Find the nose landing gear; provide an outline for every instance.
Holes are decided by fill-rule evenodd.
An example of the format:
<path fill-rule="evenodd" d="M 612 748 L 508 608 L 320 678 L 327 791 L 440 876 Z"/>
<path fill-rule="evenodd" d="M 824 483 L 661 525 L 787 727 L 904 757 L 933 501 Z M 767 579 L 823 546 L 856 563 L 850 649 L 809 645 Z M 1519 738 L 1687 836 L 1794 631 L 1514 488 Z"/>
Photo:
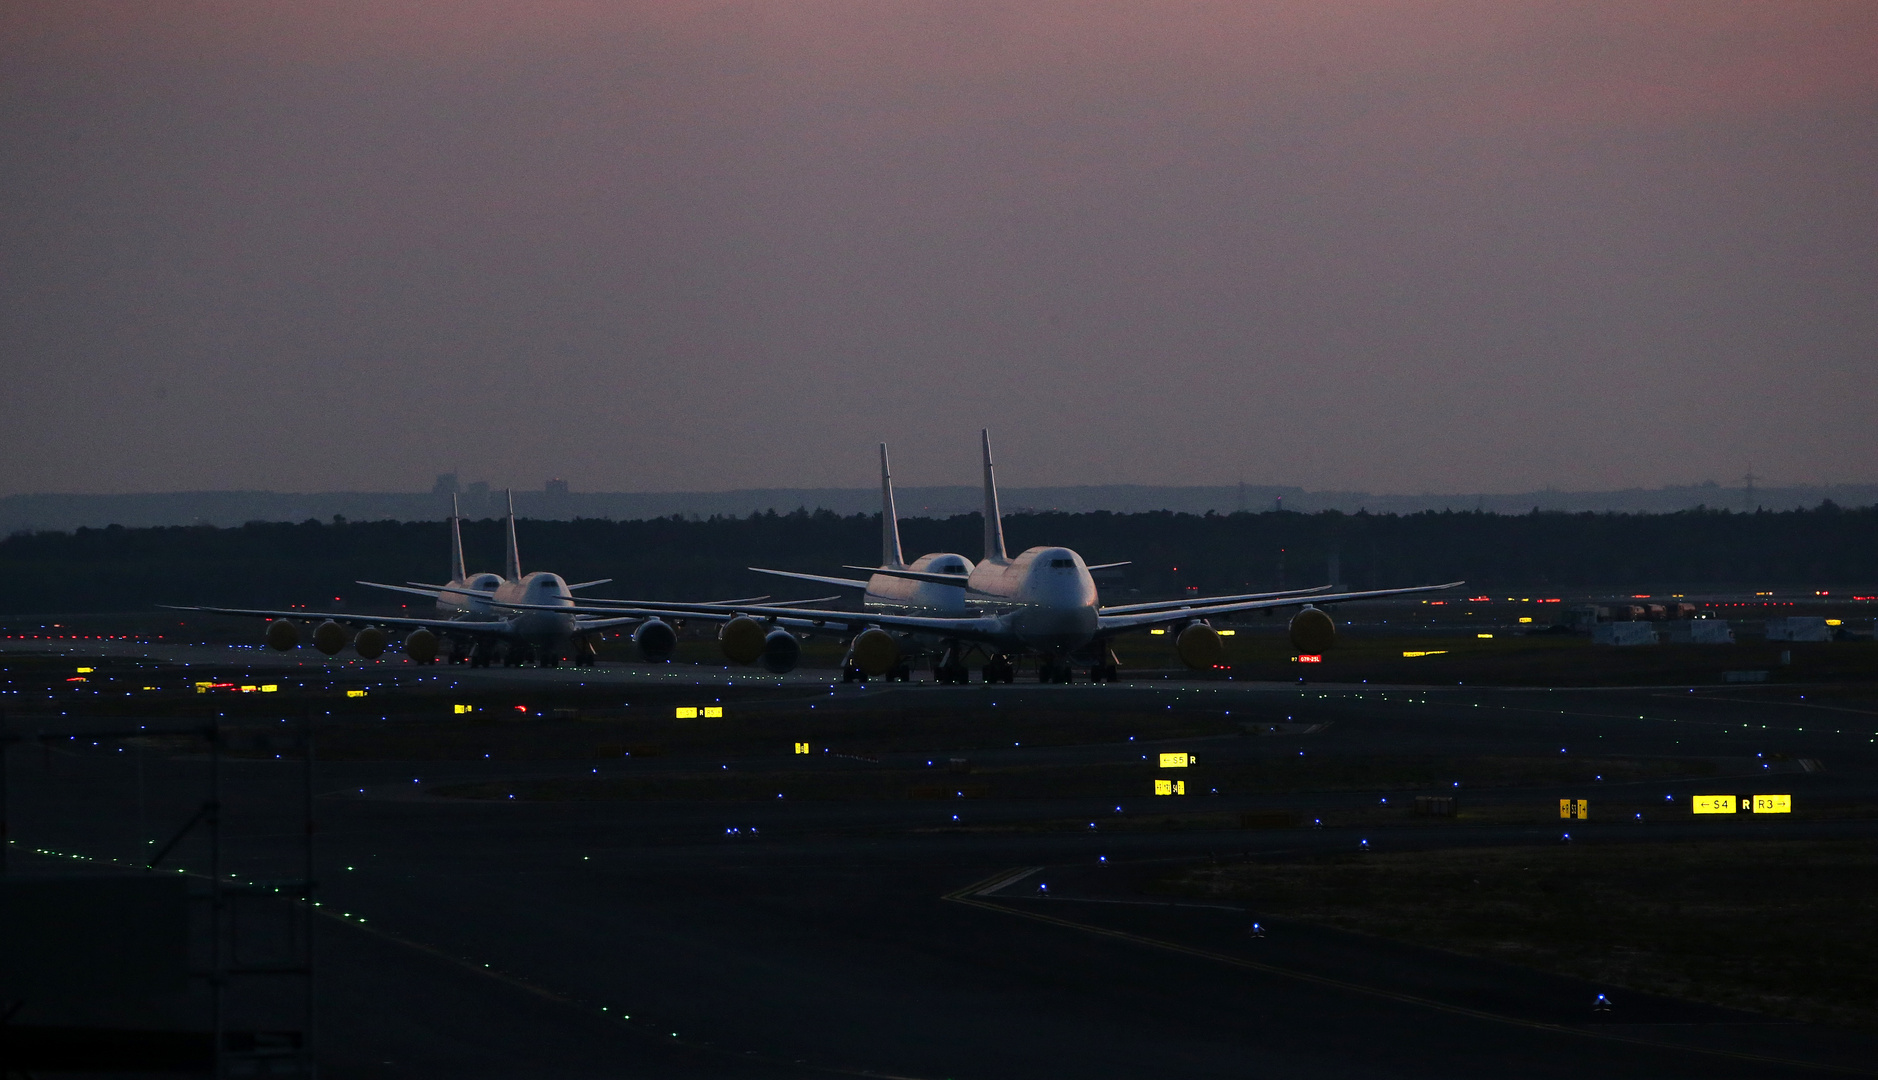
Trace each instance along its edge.
<path fill-rule="evenodd" d="M 959 649 L 955 644 L 947 647 L 936 661 L 932 671 L 936 682 L 943 684 L 967 684 L 970 677 Z"/>
<path fill-rule="evenodd" d="M 986 684 L 1001 683 L 1014 683 L 1015 671 L 1014 666 L 1008 656 L 1000 654 L 986 663 L 982 670 L 982 679 Z"/>

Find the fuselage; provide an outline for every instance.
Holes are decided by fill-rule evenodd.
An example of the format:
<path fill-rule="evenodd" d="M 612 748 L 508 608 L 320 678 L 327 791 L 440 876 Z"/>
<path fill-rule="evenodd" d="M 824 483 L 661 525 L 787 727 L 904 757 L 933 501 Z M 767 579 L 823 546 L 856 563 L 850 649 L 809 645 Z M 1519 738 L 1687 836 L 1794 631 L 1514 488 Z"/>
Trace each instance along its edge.
<path fill-rule="evenodd" d="M 505 616 L 491 610 L 490 600 L 485 596 L 446 591 L 438 592 L 436 603 L 438 611 L 448 617 L 479 621 L 485 621 Z M 506 583 L 501 576 L 493 573 L 481 573 L 468 576 L 467 580 L 452 580 L 447 589 L 474 590 L 481 593 L 494 593 Z"/>
<path fill-rule="evenodd" d="M 966 588 L 975 564 L 962 556 L 951 553 L 930 553 L 914 561 L 907 569 L 958 576 L 958 585 L 949 585 L 877 574 L 870 576 L 864 598 L 865 607 L 872 609 L 885 609 L 908 614 L 953 617 L 964 617 L 974 614 L 967 605 Z"/>
<path fill-rule="evenodd" d="M 533 572 L 521 576 L 518 580 L 503 582 L 495 588 L 493 600 L 483 603 L 498 606 L 510 623 L 511 631 L 519 637 L 545 643 L 561 643 L 572 637 L 576 628 L 576 615 L 572 612 L 502 609 L 501 605 L 545 606 L 572 609 L 575 601 L 565 581 L 557 574 L 546 572 Z"/>
<path fill-rule="evenodd" d="M 1065 655 L 1083 648 L 1093 641 L 1098 627 L 1099 597 L 1092 577 L 1082 556 L 1065 547 L 1034 547 L 1009 560 L 989 560 L 979 563 L 970 573 L 967 603 L 985 614 L 996 615 L 1007 625 L 1015 644 L 1048 655 Z"/>

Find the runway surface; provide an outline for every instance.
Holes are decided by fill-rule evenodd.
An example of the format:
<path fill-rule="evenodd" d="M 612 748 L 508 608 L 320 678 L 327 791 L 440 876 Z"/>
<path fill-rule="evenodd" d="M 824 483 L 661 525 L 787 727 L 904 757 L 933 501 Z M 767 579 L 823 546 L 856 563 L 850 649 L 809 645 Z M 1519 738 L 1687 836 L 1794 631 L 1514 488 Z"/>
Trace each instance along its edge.
<path fill-rule="evenodd" d="M 458 785 L 651 775 L 701 763 L 665 757 L 638 761 L 340 760 L 317 765 L 321 1056 L 326 1076 L 752 1077 L 843 1075 L 913 1077 L 1750 1077 L 1870 1074 L 1878 1038 L 1636 993 L 1150 891 L 1155 871 L 1182 860 L 1253 860 L 1307 851 L 1559 843 L 1557 825 L 1341 824 L 1390 796 L 1355 789 L 1271 796 L 1254 790 L 1156 800 L 1137 787 L 1097 797 L 773 800 L 461 798 L 432 794 Z M 1114 686 L 828 688 L 822 672 L 746 684 L 817 695 L 890 724 L 896 699 L 998 708 L 1234 710 L 1238 731 L 1177 742 L 1211 765 L 1285 754 L 1587 754 L 1700 757 L 1717 763 L 1712 780 L 1634 780 L 1596 793 L 1601 805 L 1776 783 L 1797 798 L 1855 801 L 1874 795 L 1878 716 L 1841 704 L 1741 700 L 1682 688 L 1572 691 L 1155 683 Z M 200 759 L 70 742 L 53 750 L 16 749 L 8 768 L 15 867 L 71 865 L 70 855 L 129 861 L 200 798 Z M 298 761 L 225 757 L 231 870 L 251 880 L 286 873 L 293 857 Z M 1666 812 L 1637 820 L 1574 822 L 1574 844 L 1711 835 L 1871 835 L 1870 821 L 1696 820 Z M 1175 746 L 1121 741 L 972 750 L 975 768 L 1124 764 Z M 1183 812 L 1241 813 L 1281 805 L 1333 821 L 1321 828 L 1128 827 L 1177 803 Z M 645 669 L 442 673 L 466 685 L 647 684 Z M 1461 791 L 1476 805 L 1523 804 L 1582 794 L 1582 785 Z M 940 745 L 873 755 L 855 769 L 910 767 L 949 750 Z M 725 775 L 789 767 L 791 761 L 724 755 Z M 654 678 L 704 685 L 720 673 L 665 669 Z M 305 679 L 340 683 L 366 676 L 315 665 Z M 78 707 L 38 725 L 86 724 Z"/>

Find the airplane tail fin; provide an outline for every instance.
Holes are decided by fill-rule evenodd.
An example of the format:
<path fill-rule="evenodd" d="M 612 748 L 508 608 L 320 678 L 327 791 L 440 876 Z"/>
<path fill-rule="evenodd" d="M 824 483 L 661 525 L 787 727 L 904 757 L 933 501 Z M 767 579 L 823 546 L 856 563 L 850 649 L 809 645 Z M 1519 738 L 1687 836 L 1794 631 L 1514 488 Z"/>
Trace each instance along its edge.
<path fill-rule="evenodd" d="M 892 490 L 887 445 L 882 443 L 880 449 L 881 488 L 882 508 L 882 566 L 897 569 L 904 567 L 903 554 L 898 531 L 897 516 Z"/>
<path fill-rule="evenodd" d="M 463 582 L 467 580 L 466 566 L 460 529 L 460 513 L 457 494 L 452 495 L 452 514 L 450 519 L 451 535 L 451 553 L 450 582 Z"/>
<path fill-rule="evenodd" d="M 996 489 L 988 429 L 982 429 L 981 433 L 983 456 L 984 508 L 984 554 L 983 561 L 1001 563 L 1007 560 Z"/>
<path fill-rule="evenodd" d="M 518 581 L 522 577 L 516 533 L 512 490 L 505 489 L 507 504 L 505 575 L 509 581 Z"/>

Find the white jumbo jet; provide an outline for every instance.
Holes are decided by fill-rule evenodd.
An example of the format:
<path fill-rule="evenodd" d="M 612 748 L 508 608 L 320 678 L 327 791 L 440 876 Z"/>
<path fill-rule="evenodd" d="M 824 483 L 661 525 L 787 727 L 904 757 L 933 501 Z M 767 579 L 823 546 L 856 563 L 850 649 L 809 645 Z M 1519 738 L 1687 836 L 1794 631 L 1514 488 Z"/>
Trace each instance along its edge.
<path fill-rule="evenodd" d="M 703 605 L 660 605 L 661 613 L 724 622 L 719 638 L 727 657 L 741 663 L 761 662 L 772 672 L 788 671 L 799 657 L 798 633 L 852 634 L 844 666 L 844 682 L 880 676 L 906 678 L 903 657 L 927 639 L 942 643 L 941 661 L 934 673 L 943 682 L 965 682 L 964 654 L 973 648 L 985 653 L 984 682 L 1013 682 L 1018 657 L 1037 656 L 1040 682 L 1070 683 L 1077 660 L 1087 664 L 1090 681 L 1115 681 L 1118 667 L 1109 643 L 1120 634 L 1156 628 L 1174 634 L 1177 654 L 1190 669 L 1209 670 L 1223 659 L 1223 646 L 1210 620 L 1243 612 L 1298 607 L 1288 630 L 1300 653 L 1323 653 L 1335 642 L 1335 621 L 1318 605 L 1452 589 L 1465 582 L 1392 589 L 1332 593 L 1328 588 L 1198 598 L 1103 607 L 1088 565 L 1073 549 L 1053 546 L 1033 547 L 1012 558 L 1005 551 L 988 431 L 982 433 L 984 498 L 984 555 L 966 576 L 964 601 L 977 615 L 928 615 L 879 611 L 852 612 L 758 605 L 725 605 L 712 612 Z M 873 575 L 954 587 L 958 575 L 882 566 Z M 619 608 L 595 609 L 575 606 L 571 611 L 619 613 Z"/>
<path fill-rule="evenodd" d="M 605 579 L 569 585 L 559 575 L 545 572 L 521 573 L 511 495 L 506 524 L 505 576 L 487 573 L 468 575 L 465 571 L 459 521 L 453 501 L 451 583 L 444 585 L 395 586 L 361 581 L 362 585 L 435 599 L 440 618 L 383 617 L 353 614 L 164 605 L 179 610 L 270 619 L 265 636 L 269 647 L 285 652 L 298 646 L 301 636 L 299 622 L 315 622 L 310 643 L 324 655 L 337 655 L 349 642 L 361 659 L 378 659 L 389 645 L 387 629 L 406 630 L 402 651 L 418 664 L 436 662 L 444 639 L 454 644 L 450 659 L 485 668 L 499 657 L 505 666 L 518 666 L 533 657 L 544 667 L 556 667 L 565 656 L 581 667 L 595 662 L 597 637 L 604 630 L 648 622 L 644 615 L 598 618 L 575 612 L 573 590 L 606 583 Z"/>
<path fill-rule="evenodd" d="M 879 445 L 882 512 L 882 551 L 880 567 L 843 566 L 851 570 L 872 570 L 866 580 L 751 567 L 755 572 L 827 585 L 863 590 L 863 602 L 866 609 L 912 614 L 957 617 L 972 614 L 966 602 L 966 585 L 975 565 L 962 555 L 948 552 L 928 553 L 908 563 L 903 560 L 886 443 Z M 929 575 L 943 575 L 949 579 L 942 583 L 929 577 L 910 579 L 896 573 L 909 570 Z"/>

